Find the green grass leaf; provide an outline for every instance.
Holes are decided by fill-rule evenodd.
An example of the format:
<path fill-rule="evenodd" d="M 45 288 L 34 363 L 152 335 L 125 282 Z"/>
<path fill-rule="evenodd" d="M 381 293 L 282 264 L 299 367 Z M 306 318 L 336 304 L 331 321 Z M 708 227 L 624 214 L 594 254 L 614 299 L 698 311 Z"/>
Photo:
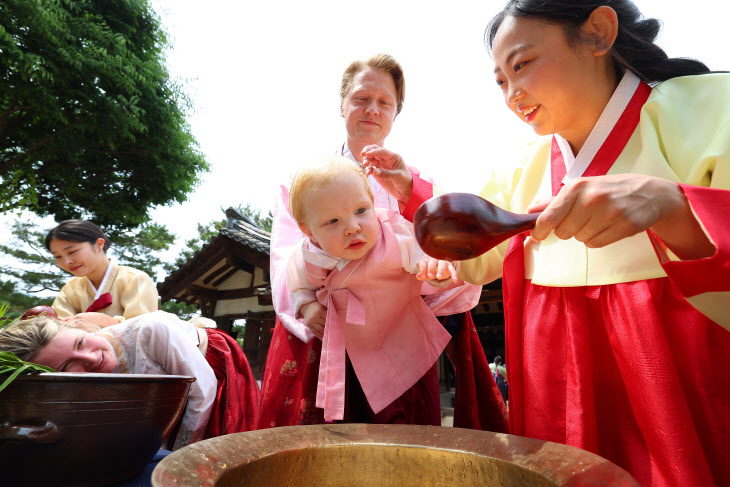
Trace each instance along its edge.
<path fill-rule="evenodd" d="M 21 374 L 28 375 L 43 372 L 56 372 L 54 369 L 41 365 L 23 361 L 17 357 L 14 353 L 8 352 L 0 352 L 0 376 L 7 374 L 11 374 L 0 386 L 0 392 Z"/>

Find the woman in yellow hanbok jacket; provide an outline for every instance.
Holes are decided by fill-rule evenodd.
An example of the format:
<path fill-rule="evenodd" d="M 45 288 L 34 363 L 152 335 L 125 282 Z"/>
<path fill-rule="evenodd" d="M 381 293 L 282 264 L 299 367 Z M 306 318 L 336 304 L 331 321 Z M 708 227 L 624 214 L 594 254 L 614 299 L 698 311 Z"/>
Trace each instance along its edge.
<path fill-rule="evenodd" d="M 510 433 L 563 443 L 592 451 L 627 469 L 644 486 L 695 486 L 730 485 L 730 183 L 730 74 L 712 73 L 699 61 L 669 58 L 654 42 L 660 24 L 654 19 L 645 19 L 629 0 L 512 0 L 491 22 L 485 35 L 495 63 L 495 79 L 509 108 L 540 135 L 520 167 L 504 178 L 491 178 L 481 195 L 504 209 L 517 213 L 544 210 L 531 234 L 521 234 L 476 259 L 461 262 L 459 277 L 481 285 L 503 276 L 508 370 Z"/>
<path fill-rule="evenodd" d="M 52 306 L 59 318 L 66 318 L 82 312 L 96 311 L 115 317 L 121 320 L 158 310 L 158 293 L 153 281 L 145 272 L 126 266 L 121 266 L 105 255 L 110 243 L 101 229 L 92 222 L 81 220 L 68 220 L 63 222 L 49 232 L 45 240 L 46 248 L 52 253 L 57 265 L 74 276 L 61 290 Z"/>

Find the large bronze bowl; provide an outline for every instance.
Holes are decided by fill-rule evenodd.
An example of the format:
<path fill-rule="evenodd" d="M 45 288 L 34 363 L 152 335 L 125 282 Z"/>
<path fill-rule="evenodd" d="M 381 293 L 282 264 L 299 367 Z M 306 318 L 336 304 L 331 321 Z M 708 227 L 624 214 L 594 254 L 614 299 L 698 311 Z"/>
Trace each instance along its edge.
<path fill-rule="evenodd" d="M 10 486 L 78 486 L 82 487 L 110 485 L 135 476 L 145 468 L 168 436 L 183 411 L 193 378 L 181 376 L 73 373 L 44 373 L 36 375 L 19 377 L 0 393 L 0 484 Z"/>
<path fill-rule="evenodd" d="M 335 424 L 276 428 L 228 435 L 199 442 L 172 453 L 160 462 L 153 471 L 152 482 L 155 487 L 189 486 L 244 487 L 326 487 L 339 486 L 354 487 L 457 486 L 461 487 L 516 486 L 607 486 L 638 487 L 638 483 L 625 471 L 603 458 L 579 449 L 559 444 L 503 434 L 455 428 L 398 425 Z"/>

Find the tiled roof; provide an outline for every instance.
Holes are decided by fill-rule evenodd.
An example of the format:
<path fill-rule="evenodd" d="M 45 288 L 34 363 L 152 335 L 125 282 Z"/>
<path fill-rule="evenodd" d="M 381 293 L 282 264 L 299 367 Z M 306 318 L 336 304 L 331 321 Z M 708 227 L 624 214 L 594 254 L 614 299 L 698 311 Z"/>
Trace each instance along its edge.
<path fill-rule="evenodd" d="M 170 274 L 161 282 L 156 285 L 164 302 L 171 299 L 196 278 L 208 272 L 209 266 L 218 262 L 218 255 L 227 246 L 226 240 L 231 240 L 248 248 L 261 256 L 259 259 L 254 258 L 251 264 L 261 266 L 266 265 L 265 269 L 268 273 L 268 261 L 270 253 L 270 233 L 258 227 L 254 222 L 237 212 L 232 207 L 226 210 L 227 221 L 226 226 L 220 229 L 219 234 L 215 236 L 182 265 Z"/>
<path fill-rule="evenodd" d="M 270 233 L 258 227 L 255 223 L 232 208 L 226 209 L 227 222 L 226 227 L 221 229 L 220 233 L 253 249 L 268 254 L 270 253 L 270 243 L 271 237 Z"/>

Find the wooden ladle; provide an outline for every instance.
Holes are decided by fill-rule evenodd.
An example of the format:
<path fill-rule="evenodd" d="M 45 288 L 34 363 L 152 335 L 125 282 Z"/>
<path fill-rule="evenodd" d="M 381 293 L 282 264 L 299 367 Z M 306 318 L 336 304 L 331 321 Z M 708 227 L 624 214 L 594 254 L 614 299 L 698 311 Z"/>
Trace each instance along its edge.
<path fill-rule="evenodd" d="M 517 214 L 506 211 L 478 196 L 470 193 L 448 193 L 433 198 L 423 203 L 416 212 L 414 218 L 415 235 L 420 246 L 426 254 L 437 259 L 454 261 L 471 259 L 479 256 L 505 240 L 517 234 L 533 228 L 540 213 Z"/>

